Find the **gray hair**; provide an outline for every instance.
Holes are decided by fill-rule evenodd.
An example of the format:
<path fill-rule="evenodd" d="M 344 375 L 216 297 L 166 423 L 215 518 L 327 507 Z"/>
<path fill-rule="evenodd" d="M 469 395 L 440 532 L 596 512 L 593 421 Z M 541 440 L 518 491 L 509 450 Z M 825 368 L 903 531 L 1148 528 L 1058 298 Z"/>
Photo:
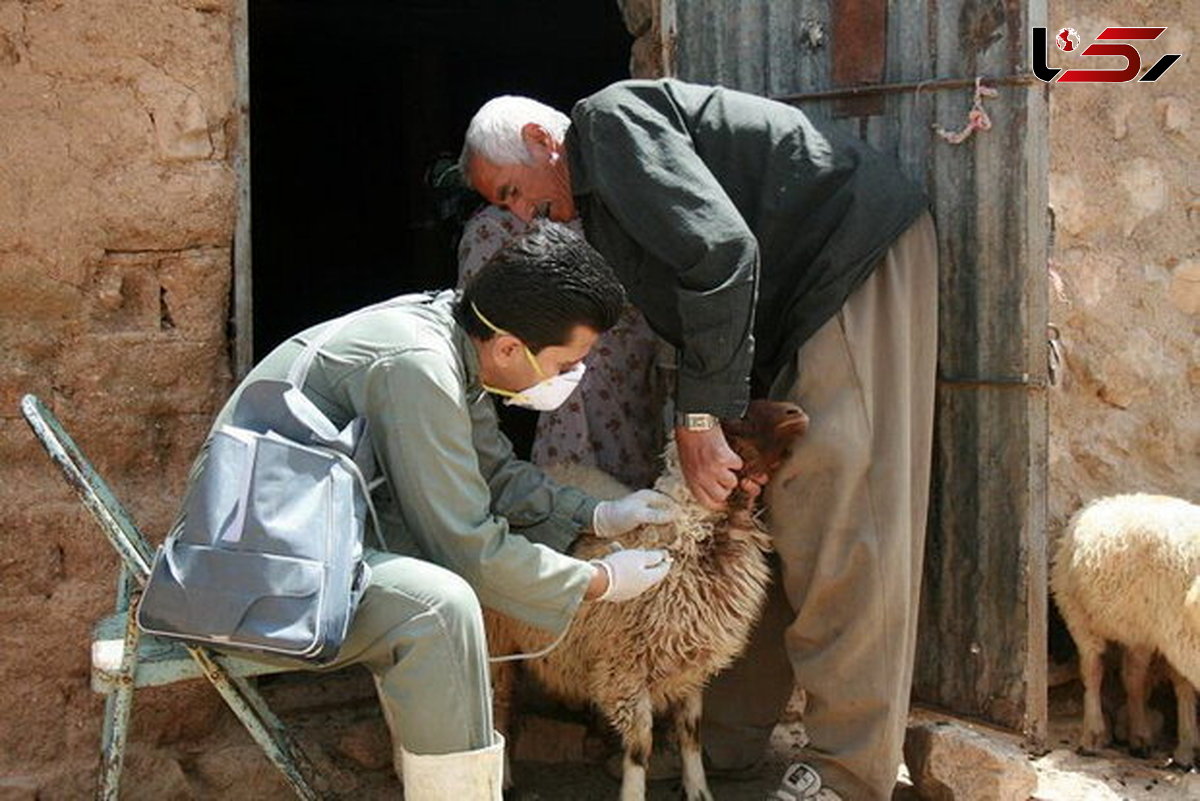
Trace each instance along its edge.
<path fill-rule="evenodd" d="M 531 122 L 543 127 L 561 141 L 570 125 L 570 118 L 556 109 L 526 97 L 507 95 L 494 98 L 483 105 L 469 123 L 459 163 L 461 175 L 470 184 L 469 162 L 476 154 L 495 164 L 530 163 L 531 158 L 522 135 L 522 127 Z"/>

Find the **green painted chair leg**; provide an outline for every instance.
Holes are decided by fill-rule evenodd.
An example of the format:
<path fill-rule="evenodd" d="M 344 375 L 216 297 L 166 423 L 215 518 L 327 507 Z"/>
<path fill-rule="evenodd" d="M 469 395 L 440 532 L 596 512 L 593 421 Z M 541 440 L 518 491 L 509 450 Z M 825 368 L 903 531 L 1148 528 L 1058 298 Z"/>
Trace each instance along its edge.
<path fill-rule="evenodd" d="M 267 757 L 283 774 L 299 798 L 309 801 L 323 798 L 324 794 L 314 787 L 308 778 L 317 774 L 307 756 L 274 715 L 270 713 L 260 695 L 242 679 L 231 678 L 205 649 L 189 646 L 188 650 L 204 671 L 205 675 L 217 690 Z"/>
<path fill-rule="evenodd" d="M 116 612 L 125 615 L 126 622 L 121 656 L 118 673 L 120 680 L 115 689 L 106 696 L 101 746 L 100 784 L 97 796 L 104 801 L 117 801 L 128 730 L 134 695 L 137 652 L 140 634 L 131 611 L 134 601 L 132 594 L 133 583 L 127 566 L 121 568 L 117 585 Z"/>
<path fill-rule="evenodd" d="M 106 697 L 101 748 L 100 785 L 97 797 L 103 801 L 117 801 L 130 715 L 133 698 L 133 686 L 116 689 Z"/>

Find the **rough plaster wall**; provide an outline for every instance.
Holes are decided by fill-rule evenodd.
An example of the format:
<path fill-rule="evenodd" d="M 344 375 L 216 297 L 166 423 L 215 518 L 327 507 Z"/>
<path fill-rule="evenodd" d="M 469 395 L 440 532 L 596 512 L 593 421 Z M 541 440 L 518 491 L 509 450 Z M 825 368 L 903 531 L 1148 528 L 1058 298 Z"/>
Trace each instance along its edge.
<path fill-rule="evenodd" d="M 1145 69 L 1165 53 L 1184 54 L 1156 84 L 1057 84 L 1050 87 L 1050 197 L 1056 223 L 1051 266 L 1061 285 L 1051 296 L 1051 320 L 1060 326 L 1068 365 L 1065 385 L 1050 394 L 1050 536 L 1052 541 L 1081 503 L 1099 495 L 1140 490 L 1175 494 L 1200 503 L 1200 166 L 1197 53 L 1200 42 L 1200 5 L 1192 0 L 1129 3 L 1122 0 L 1056 0 L 1049 7 L 1050 37 L 1061 27 L 1076 27 L 1085 46 L 1107 25 L 1168 25 L 1158 41 L 1139 45 Z M 1051 48 L 1050 66 L 1082 66 L 1078 59 Z M 1093 67 L 1120 67 L 1120 59 L 1088 59 Z"/>
<path fill-rule="evenodd" d="M 43 2 L 0 0 L 0 352 L 0 654 L 0 797 L 79 798 L 92 794 L 102 701 L 89 690 L 88 634 L 94 621 L 111 607 L 118 560 L 65 486 L 17 413 L 21 393 L 34 391 L 52 406 L 153 539 L 169 524 L 191 457 L 230 383 L 226 336 L 236 176 L 230 166 L 235 132 L 231 0 L 48 0 Z M 136 780 L 165 765 L 150 746 L 194 739 L 223 718 L 208 688 L 197 685 L 178 691 L 139 694 L 129 774 Z M 176 763 L 163 774 L 182 780 Z"/>

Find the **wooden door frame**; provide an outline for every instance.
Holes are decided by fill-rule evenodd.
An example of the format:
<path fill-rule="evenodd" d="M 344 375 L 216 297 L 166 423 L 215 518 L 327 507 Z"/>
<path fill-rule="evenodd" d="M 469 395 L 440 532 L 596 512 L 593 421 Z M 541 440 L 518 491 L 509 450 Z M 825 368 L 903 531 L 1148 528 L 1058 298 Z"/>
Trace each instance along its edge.
<path fill-rule="evenodd" d="M 235 0 L 233 8 L 232 33 L 235 79 L 236 83 L 234 116 L 236 132 L 233 165 L 236 177 L 236 216 L 233 243 L 233 276 L 231 306 L 232 339 L 231 352 L 235 379 L 239 380 L 249 372 L 254 363 L 251 213 L 250 126 L 250 80 L 248 0 Z"/>

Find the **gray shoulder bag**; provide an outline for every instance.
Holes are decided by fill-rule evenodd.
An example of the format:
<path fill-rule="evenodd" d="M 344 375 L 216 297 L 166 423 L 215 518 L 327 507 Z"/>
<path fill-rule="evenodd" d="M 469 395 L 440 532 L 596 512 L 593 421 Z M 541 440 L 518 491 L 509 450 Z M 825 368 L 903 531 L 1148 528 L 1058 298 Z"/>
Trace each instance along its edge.
<path fill-rule="evenodd" d="M 376 470 L 363 417 L 354 418 L 341 431 L 300 391 L 319 349 L 360 311 L 331 322 L 305 349 L 284 380 L 259 379 L 244 386 L 229 422 L 212 433 L 206 456 L 190 488 L 181 518 L 157 553 L 138 611 L 137 622 L 146 632 L 224 648 L 244 649 L 321 664 L 336 658 L 370 574 L 363 556 L 363 538 L 368 516 L 383 548 L 368 485 Z M 398 303 L 400 297 L 361 311 Z"/>

